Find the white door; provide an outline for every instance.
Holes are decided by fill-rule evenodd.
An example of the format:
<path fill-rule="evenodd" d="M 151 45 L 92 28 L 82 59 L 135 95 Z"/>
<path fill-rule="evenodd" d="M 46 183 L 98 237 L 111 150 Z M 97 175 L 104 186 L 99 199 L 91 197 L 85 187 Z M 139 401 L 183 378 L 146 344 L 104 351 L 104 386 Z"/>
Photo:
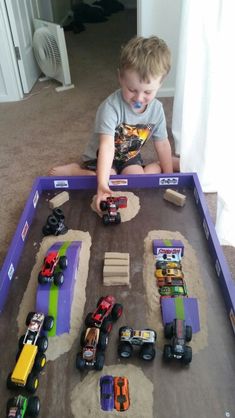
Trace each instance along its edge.
<path fill-rule="evenodd" d="M 6 5 L 9 18 L 12 35 L 17 57 L 19 70 L 24 93 L 28 93 L 32 88 L 38 78 L 40 71 L 35 60 L 32 47 L 33 23 L 33 17 L 40 18 L 39 7 L 40 0 L 6 0 Z"/>

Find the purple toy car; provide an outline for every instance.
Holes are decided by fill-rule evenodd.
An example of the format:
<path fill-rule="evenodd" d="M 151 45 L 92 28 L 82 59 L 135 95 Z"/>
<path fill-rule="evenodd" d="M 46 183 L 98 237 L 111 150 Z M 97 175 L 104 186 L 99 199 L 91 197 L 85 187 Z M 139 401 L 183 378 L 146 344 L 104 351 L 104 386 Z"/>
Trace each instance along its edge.
<path fill-rule="evenodd" d="M 100 378 L 100 399 L 101 409 L 105 411 L 112 411 L 114 408 L 114 389 L 113 376 L 109 375 L 105 375 Z"/>

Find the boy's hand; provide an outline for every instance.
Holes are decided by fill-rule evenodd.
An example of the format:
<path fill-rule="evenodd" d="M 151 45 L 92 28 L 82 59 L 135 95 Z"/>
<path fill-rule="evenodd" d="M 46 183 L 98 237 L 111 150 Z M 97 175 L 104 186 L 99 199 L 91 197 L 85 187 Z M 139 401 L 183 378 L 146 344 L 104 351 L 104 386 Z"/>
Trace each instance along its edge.
<path fill-rule="evenodd" d="M 108 186 L 99 186 L 97 190 L 96 203 L 96 208 L 99 213 L 101 212 L 100 206 L 100 202 L 103 200 L 104 200 L 108 199 L 106 198 L 112 195 L 112 192 Z"/>

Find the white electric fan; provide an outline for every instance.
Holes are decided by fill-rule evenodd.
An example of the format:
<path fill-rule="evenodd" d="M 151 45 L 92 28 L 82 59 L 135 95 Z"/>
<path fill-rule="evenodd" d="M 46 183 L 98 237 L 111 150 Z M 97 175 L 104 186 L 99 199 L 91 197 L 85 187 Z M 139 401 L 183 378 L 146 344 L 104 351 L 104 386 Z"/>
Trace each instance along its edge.
<path fill-rule="evenodd" d="M 45 79 L 52 78 L 62 83 L 62 86 L 57 87 L 55 91 L 61 91 L 75 87 L 71 82 L 70 72 L 67 52 L 63 28 L 57 24 L 39 19 L 34 19 L 34 23 L 35 31 L 33 37 L 33 49 L 36 60 L 41 70 L 46 77 Z"/>

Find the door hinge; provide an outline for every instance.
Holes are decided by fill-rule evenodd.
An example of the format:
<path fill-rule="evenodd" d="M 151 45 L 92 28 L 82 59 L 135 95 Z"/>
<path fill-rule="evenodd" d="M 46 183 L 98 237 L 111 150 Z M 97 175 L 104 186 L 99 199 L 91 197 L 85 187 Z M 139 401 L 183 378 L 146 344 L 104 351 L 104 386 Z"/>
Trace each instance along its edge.
<path fill-rule="evenodd" d="M 21 60 L 21 57 L 19 47 L 15 46 L 15 50 L 16 58 L 17 60 Z"/>

